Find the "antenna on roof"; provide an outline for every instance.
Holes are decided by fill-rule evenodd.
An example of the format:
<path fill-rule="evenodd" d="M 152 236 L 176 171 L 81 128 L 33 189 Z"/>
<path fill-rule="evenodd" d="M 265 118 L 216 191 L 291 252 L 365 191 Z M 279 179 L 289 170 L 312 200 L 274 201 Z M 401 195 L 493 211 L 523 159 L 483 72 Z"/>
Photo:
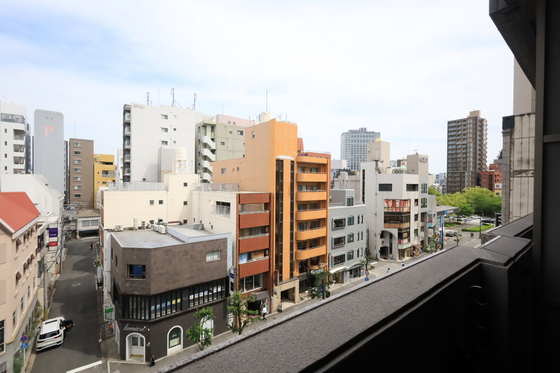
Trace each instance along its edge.
<path fill-rule="evenodd" d="M 147 92 L 147 99 L 146 104 L 149 105 L 150 103 L 149 96 L 149 92 Z"/>
<path fill-rule="evenodd" d="M 182 106 L 175 100 L 174 89 L 173 87 L 171 90 L 172 100 L 172 102 L 171 106 L 175 106 L 180 107 Z"/>

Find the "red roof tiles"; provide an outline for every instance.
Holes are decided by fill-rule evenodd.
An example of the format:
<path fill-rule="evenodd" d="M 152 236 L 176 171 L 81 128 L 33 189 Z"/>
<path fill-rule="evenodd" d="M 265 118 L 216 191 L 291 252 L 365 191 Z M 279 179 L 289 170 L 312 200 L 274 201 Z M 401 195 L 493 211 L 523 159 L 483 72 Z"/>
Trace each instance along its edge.
<path fill-rule="evenodd" d="M 0 192 L 0 219 L 5 223 L 15 232 L 22 228 L 40 215 L 39 212 L 25 192 Z"/>

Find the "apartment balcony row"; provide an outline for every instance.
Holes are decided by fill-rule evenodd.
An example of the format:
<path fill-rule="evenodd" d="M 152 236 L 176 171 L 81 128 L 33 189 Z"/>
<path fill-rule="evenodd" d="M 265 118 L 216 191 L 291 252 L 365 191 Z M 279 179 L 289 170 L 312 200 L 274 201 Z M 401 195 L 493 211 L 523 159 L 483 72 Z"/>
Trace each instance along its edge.
<path fill-rule="evenodd" d="M 300 230 L 296 231 L 295 236 L 296 240 L 299 241 L 303 241 L 317 238 L 326 237 L 327 235 L 327 228 L 325 227 L 321 227 L 312 229 L 304 230 Z"/>
<path fill-rule="evenodd" d="M 318 209 L 301 211 L 297 211 L 296 214 L 296 220 L 300 221 L 307 220 L 319 219 L 326 218 L 327 216 L 327 209 L 322 208 L 324 209 Z"/>
<path fill-rule="evenodd" d="M 131 121 L 131 115 L 130 111 L 128 111 L 124 113 L 124 119 L 123 119 L 125 123 L 130 123 Z"/>
<path fill-rule="evenodd" d="M 239 214 L 239 228 L 241 229 L 257 227 L 270 226 L 270 213 L 263 211 L 261 212 L 254 212 L 250 214 Z"/>
<path fill-rule="evenodd" d="M 327 192 L 323 190 L 309 190 L 305 191 L 298 191 L 296 194 L 296 200 L 299 201 L 309 201 L 326 200 L 327 198 Z"/>
<path fill-rule="evenodd" d="M 131 142 L 129 141 L 125 141 L 124 144 L 123 143 L 125 149 L 130 149 L 131 145 Z"/>
<path fill-rule="evenodd" d="M 125 126 L 124 129 L 124 135 L 126 136 L 130 136 L 131 134 L 131 130 L 130 126 Z"/>
<path fill-rule="evenodd" d="M 202 160 L 200 164 L 203 169 L 205 169 L 205 171 L 211 173 L 213 172 L 213 168 L 210 163 L 210 162 L 206 160 Z"/>
<path fill-rule="evenodd" d="M 327 249 L 326 245 L 322 245 L 316 247 L 305 249 L 298 249 L 295 254 L 295 259 L 299 261 L 304 260 L 310 259 L 314 257 L 322 256 L 327 254 Z"/>
<path fill-rule="evenodd" d="M 303 173 L 299 172 L 297 173 L 296 174 L 296 181 L 299 182 L 327 182 L 328 178 L 328 174 L 326 173 L 319 173 L 321 172 L 315 173 L 307 172 Z"/>

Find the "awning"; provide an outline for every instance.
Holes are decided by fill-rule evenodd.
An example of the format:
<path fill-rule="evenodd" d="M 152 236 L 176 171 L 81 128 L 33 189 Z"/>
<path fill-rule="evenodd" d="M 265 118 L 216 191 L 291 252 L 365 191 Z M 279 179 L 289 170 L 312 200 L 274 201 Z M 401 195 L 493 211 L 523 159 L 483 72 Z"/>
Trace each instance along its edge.
<path fill-rule="evenodd" d="M 339 271 L 348 270 L 348 267 L 344 266 L 337 268 L 333 270 L 330 270 L 330 273 L 333 274 L 339 272 Z"/>
<path fill-rule="evenodd" d="M 253 293 L 252 294 L 255 298 L 256 301 L 268 298 L 269 296 L 268 291 L 261 291 Z"/>

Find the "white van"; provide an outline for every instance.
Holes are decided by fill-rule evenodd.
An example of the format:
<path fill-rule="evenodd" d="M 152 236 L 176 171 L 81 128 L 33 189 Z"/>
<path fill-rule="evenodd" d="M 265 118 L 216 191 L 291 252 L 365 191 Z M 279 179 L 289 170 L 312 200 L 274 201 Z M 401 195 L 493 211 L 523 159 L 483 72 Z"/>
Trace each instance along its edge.
<path fill-rule="evenodd" d="M 38 335 L 36 350 L 39 351 L 49 347 L 62 344 L 64 340 L 65 319 L 62 317 L 55 317 L 57 318 L 50 319 L 43 322 L 40 327 L 39 336 Z"/>

